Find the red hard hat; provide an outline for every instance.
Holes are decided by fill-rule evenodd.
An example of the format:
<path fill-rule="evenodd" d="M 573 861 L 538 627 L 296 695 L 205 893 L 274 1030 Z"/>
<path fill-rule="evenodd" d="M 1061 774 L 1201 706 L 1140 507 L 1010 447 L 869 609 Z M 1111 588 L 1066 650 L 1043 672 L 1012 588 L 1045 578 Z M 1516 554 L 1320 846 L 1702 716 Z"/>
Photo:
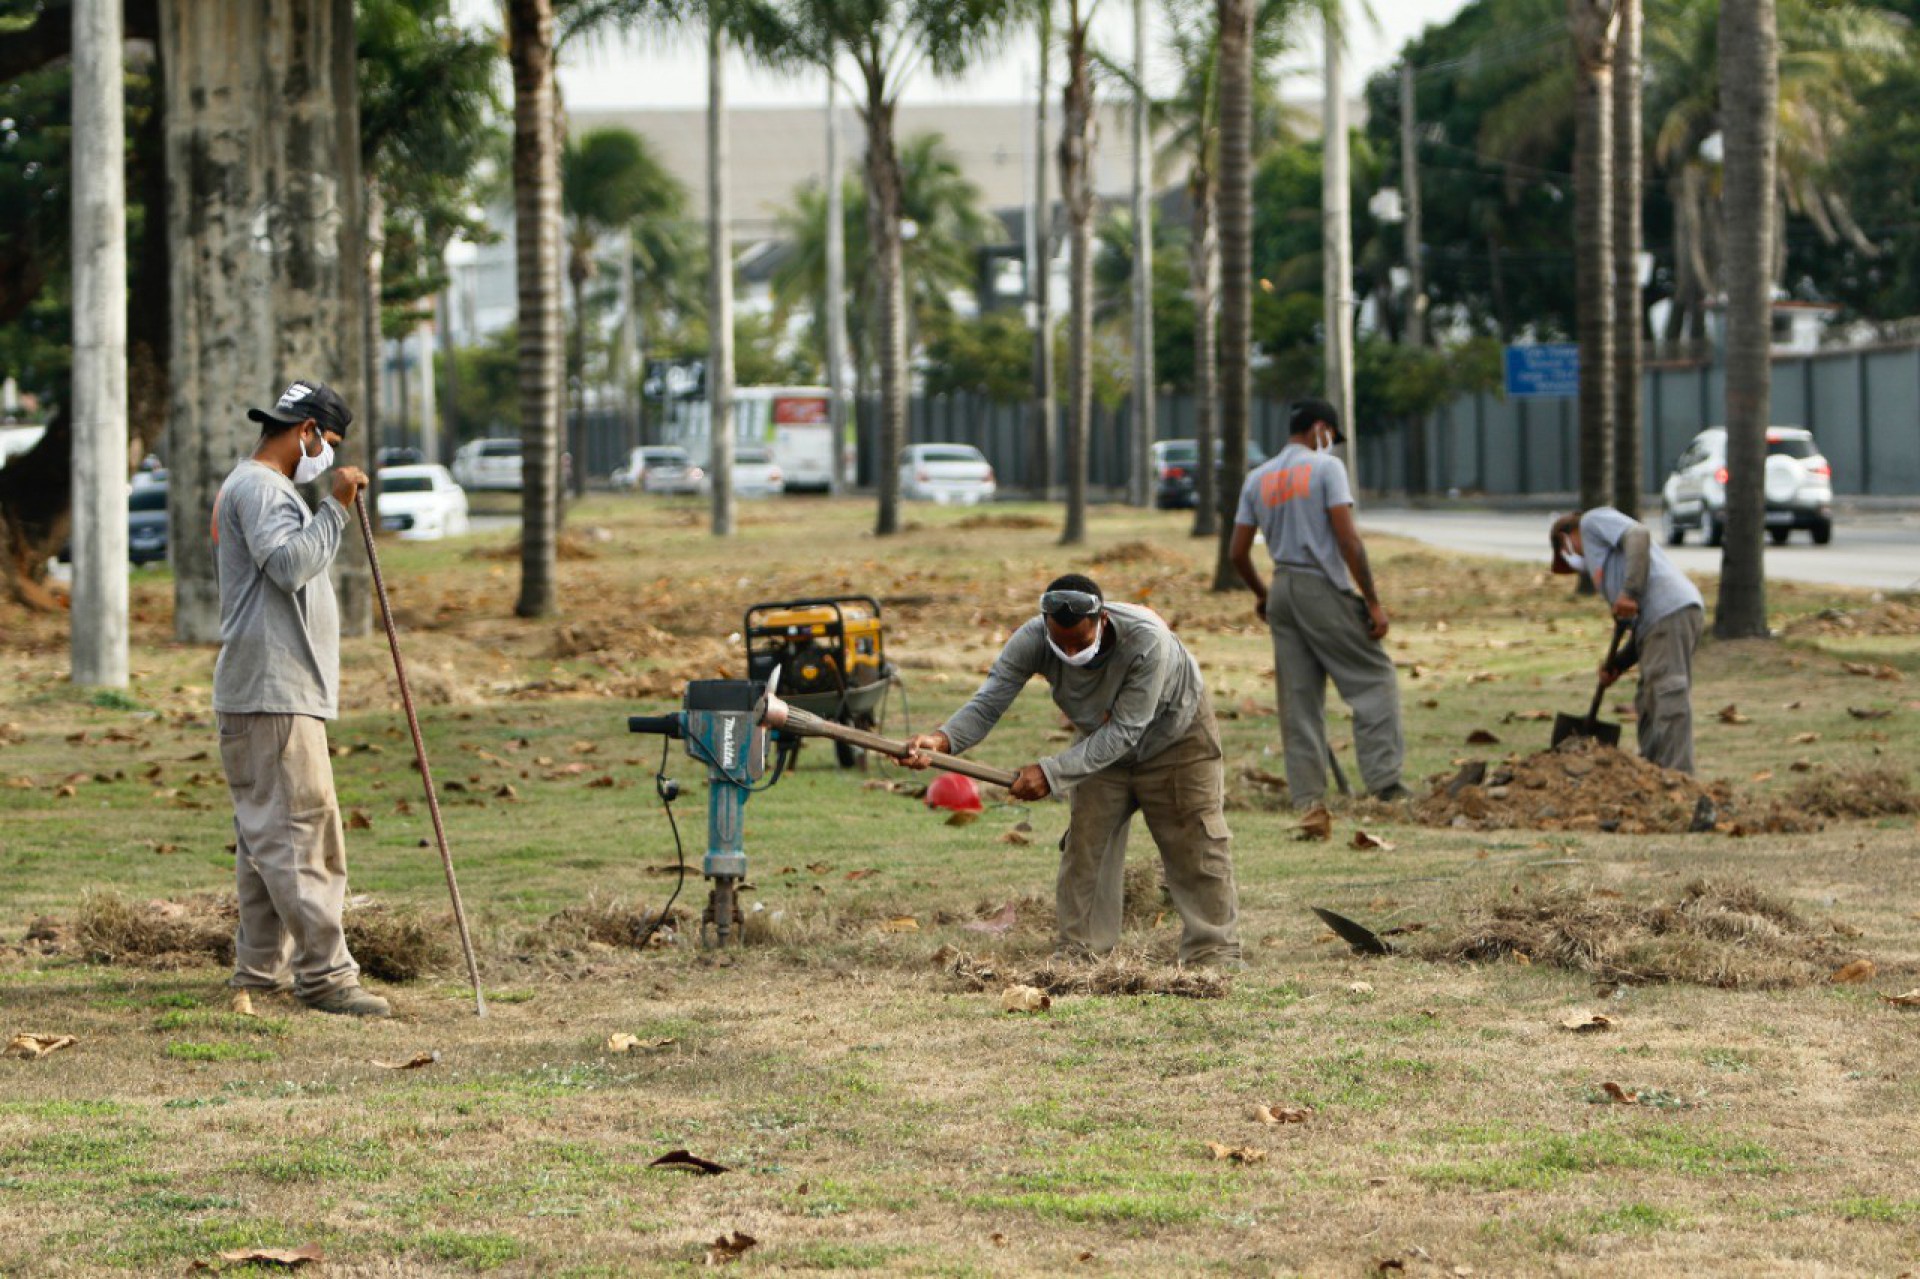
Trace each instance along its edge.
<path fill-rule="evenodd" d="M 943 773 L 930 784 L 924 800 L 929 807 L 942 808 L 957 811 L 980 811 L 983 807 L 978 787 L 972 779 L 956 773 Z"/>

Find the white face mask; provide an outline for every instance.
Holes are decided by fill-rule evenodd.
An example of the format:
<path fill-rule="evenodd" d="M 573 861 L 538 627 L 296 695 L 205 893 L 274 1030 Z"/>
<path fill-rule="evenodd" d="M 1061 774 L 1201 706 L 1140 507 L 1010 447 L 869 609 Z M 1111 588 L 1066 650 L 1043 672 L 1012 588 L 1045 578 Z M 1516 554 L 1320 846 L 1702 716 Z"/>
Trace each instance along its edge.
<path fill-rule="evenodd" d="M 1585 568 L 1584 557 L 1573 550 L 1570 542 L 1562 543 L 1562 557 L 1566 564 L 1577 573 L 1584 572 Z"/>
<path fill-rule="evenodd" d="M 307 455 L 303 444 L 301 455 L 292 478 L 294 483 L 303 485 L 317 479 L 333 465 L 334 455 L 331 443 L 321 433 L 320 440 L 322 448 L 318 455 Z"/>
<path fill-rule="evenodd" d="M 1313 451 L 1318 454 L 1329 454 L 1333 453 L 1335 446 L 1332 434 L 1328 432 L 1323 432 L 1317 437 L 1321 442 L 1314 445 Z"/>
<path fill-rule="evenodd" d="M 1077 653 L 1071 655 L 1062 650 L 1052 638 L 1051 631 L 1047 635 L 1047 643 L 1057 657 L 1067 665 L 1078 668 L 1088 666 L 1098 654 L 1102 633 L 1103 623 L 1098 623 L 1096 628 L 1093 639 Z"/>

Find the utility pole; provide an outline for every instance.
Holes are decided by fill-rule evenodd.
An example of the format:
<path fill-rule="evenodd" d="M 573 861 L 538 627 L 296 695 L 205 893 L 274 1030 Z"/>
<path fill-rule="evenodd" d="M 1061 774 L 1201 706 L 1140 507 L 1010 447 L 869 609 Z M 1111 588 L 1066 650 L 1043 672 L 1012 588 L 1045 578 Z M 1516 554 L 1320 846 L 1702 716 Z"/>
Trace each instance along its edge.
<path fill-rule="evenodd" d="M 1325 340 L 1325 395 L 1337 410 L 1346 439 L 1345 461 L 1353 487 L 1359 487 L 1356 459 L 1357 424 L 1354 420 L 1352 265 L 1348 124 L 1342 67 L 1342 24 L 1337 5 L 1328 8 L 1324 20 L 1325 68 L 1323 127 L 1323 284 Z"/>
<path fill-rule="evenodd" d="M 1034 200 L 1028 215 L 1034 229 L 1035 254 L 1030 260 L 1029 286 L 1035 309 L 1034 401 L 1030 433 L 1030 484 L 1037 499 L 1045 500 L 1052 488 L 1052 443 L 1055 432 L 1054 359 L 1051 331 L 1050 282 L 1052 254 L 1052 206 L 1047 187 L 1050 150 L 1048 132 L 1049 63 L 1051 38 L 1051 0 L 1043 0 L 1040 15 L 1034 161 Z"/>
<path fill-rule="evenodd" d="M 849 486 L 845 463 L 848 410 L 845 381 L 847 356 L 843 167 L 839 157 L 839 126 L 838 85 L 833 65 L 827 67 L 826 152 L 827 227 L 826 232 L 826 355 L 829 392 L 829 419 L 832 442 L 831 481 L 835 494 Z"/>
<path fill-rule="evenodd" d="M 1152 501 L 1151 453 L 1155 430 L 1155 371 L 1152 302 L 1153 259 L 1148 104 L 1146 85 L 1147 57 L 1147 0 L 1133 0 L 1134 31 L 1133 190 L 1134 256 L 1132 288 L 1133 342 L 1132 449 L 1128 492 L 1131 505 L 1147 507 Z"/>
<path fill-rule="evenodd" d="M 72 174 L 71 211 L 73 348 L 72 359 L 72 583 L 70 637 L 71 679 L 77 685 L 123 687 L 128 684 L 128 449 L 123 44 L 121 0 L 75 0 L 72 18 Z"/>
<path fill-rule="evenodd" d="M 706 374 L 709 414 L 710 463 L 708 471 L 712 487 L 712 534 L 731 537 L 735 528 L 735 503 L 733 489 L 733 274 L 731 253 L 728 166 L 729 147 L 724 82 L 725 34 L 717 18 L 718 0 L 708 0 L 709 65 L 708 146 L 709 171 L 709 356 Z"/>
<path fill-rule="evenodd" d="M 1403 63 L 1400 70 L 1400 106 L 1401 162 L 1405 204 L 1404 251 L 1409 278 L 1405 333 L 1408 346 L 1425 346 L 1427 299 L 1424 292 L 1424 270 L 1422 254 L 1421 201 L 1418 151 L 1414 69 L 1410 63 Z"/>

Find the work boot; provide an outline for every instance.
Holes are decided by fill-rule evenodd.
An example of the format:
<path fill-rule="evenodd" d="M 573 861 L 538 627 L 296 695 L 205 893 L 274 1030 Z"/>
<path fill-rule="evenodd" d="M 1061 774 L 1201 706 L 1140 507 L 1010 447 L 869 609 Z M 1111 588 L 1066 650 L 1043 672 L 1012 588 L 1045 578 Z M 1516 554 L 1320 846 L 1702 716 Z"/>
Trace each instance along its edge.
<path fill-rule="evenodd" d="M 364 1017 L 385 1018 L 391 1015 L 390 1003 L 384 998 L 373 994 L 356 984 L 342 987 L 319 997 L 301 1000 L 310 1009 L 323 1013 Z"/>
<path fill-rule="evenodd" d="M 1402 784 L 1396 782 L 1375 793 L 1374 798 L 1386 802 L 1397 802 L 1412 799 L 1413 793 Z"/>

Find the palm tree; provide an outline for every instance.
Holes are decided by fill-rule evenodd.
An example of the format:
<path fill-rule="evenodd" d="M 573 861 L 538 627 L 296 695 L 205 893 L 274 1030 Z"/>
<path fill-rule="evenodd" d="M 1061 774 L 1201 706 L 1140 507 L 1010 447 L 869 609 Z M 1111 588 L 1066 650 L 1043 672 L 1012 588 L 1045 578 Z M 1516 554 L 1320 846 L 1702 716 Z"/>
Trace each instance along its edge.
<path fill-rule="evenodd" d="M 879 496 L 875 533 L 887 536 L 899 531 L 898 457 L 905 443 L 907 398 L 907 318 L 902 244 L 903 187 L 895 120 L 901 90 L 923 62 L 939 74 L 956 74 L 977 54 L 994 43 L 1021 6 L 1012 0 L 869 0 L 857 5 L 838 0 L 740 0 L 740 34 L 761 57 L 786 65 L 815 67 L 835 75 L 842 58 L 851 63 L 859 81 L 855 102 L 868 136 L 865 160 L 867 228 L 874 273 L 873 308 L 877 317 L 876 342 L 880 379 L 880 449 L 875 468 Z"/>
<path fill-rule="evenodd" d="M 1642 0 L 1617 0 L 1619 19 L 1613 86 L 1613 204 L 1614 369 L 1613 408 L 1614 508 L 1637 519 L 1641 497 L 1644 444 L 1640 389 L 1644 346 L 1642 293 L 1639 281 L 1639 261 L 1643 240 L 1643 221 Z"/>
<path fill-rule="evenodd" d="M 555 107 L 553 0 L 507 0 L 508 47 L 514 90 L 513 160 L 518 306 L 517 329 L 522 467 L 521 589 L 515 612 L 524 619 L 549 615 L 555 608 L 558 442 L 563 359 L 559 289 L 560 247 L 560 189 Z"/>
<path fill-rule="evenodd" d="M 1727 309 L 1726 363 L 1727 521 L 1714 633 L 1723 638 L 1764 637 L 1768 632 L 1762 547 L 1765 510 L 1765 435 L 1770 416 L 1771 285 L 1774 274 L 1774 197 L 1780 76 L 1774 0 L 1725 0 L 1719 24 L 1725 146 L 1725 190 Z"/>
<path fill-rule="evenodd" d="M 1575 306 L 1580 355 L 1579 408 L 1580 505 L 1584 508 L 1603 506 L 1613 498 L 1613 371 L 1612 124 L 1613 55 L 1618 23 L 1615 0 L 1566 0 L 1576 66 L 1575 163 Z"/>
<path fill-rule="evenodd" d="M 1062 93 L 1062 134 L 1058 154 L 1063 198 L 1069 226 L 1069 353 L 1067 417 L 1063 446 L 1066 477 L 1066 511 L 1061 544 L 1077 544 L 1085 541 L 1088 470 L 1092 400 L 1092 325 L 1093 193 L 1091 168 L 1093 95 L 1089 30 L 1100 0 L 1067 0 L 1063 36 L 1067 58 L 1067 74 Z"/>
<path fill-rule="evenodd" d="M 1219 203 L 1223 356 L 1221 360 L 1222 491 L 1237 498 L 1246 455 L 1251 388 L 1250 361 L 1252 302 L 1252 209 L 1254 58 L 1253 38 L 1254 0 L 1219 0 Z M 1222 521 L 1213 587 L 1217 591 L 1237 589 L 1237 574 L 1228 559 L 1231 521 Z M 1203 453 L 1199 460 L 1202 474 L 1209 470 L 1208 459 Z"/>
<path fill-rule="evenodd" d="M 1134 38 L 1132 137 L 1133 217 L 1134 244 L 1132 282 L 1133 331 L 1132 432 L 1129 497 L 1133 505 L 1144 507 L 1152 504 L 1151 453 L 1155 424 L 1156 383 L 1153 342 L 1153 227 L 1149 125 L 1150 105 L 1147 93 L 1147 0 L 1133 0 Z"/>

